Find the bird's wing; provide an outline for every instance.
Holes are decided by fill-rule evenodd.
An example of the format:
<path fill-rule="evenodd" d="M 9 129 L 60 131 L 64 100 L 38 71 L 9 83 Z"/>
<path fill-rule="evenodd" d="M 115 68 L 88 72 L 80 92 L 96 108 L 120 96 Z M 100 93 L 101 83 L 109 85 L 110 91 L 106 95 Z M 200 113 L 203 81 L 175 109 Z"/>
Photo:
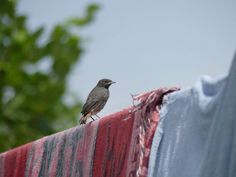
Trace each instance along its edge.
<path fill-rule="evenodd" d="M 93 111 L 98 112 L 103 108 L 107 101 L 109 96 L 109 91 L 107 89 L 103 88 L 97 88 L 95 87 L 89 94 L 85 104 L 84 105 L 81 112 L 83 115 L 87 115 L 90 111 L 95 110 Z"/>
<path fill-rule="evenodd" d="M 88 102 L 88 100 L 84 105 L 82 109 L 81 113 L 84 115 L 88 114 L 96 104 L 97 101 L 92 101 Z"/>
<path fill-rule="evenodd" d="M 82 110 L 81 113 L 85 116 L 91 112 L 91 111 L 95 114 L 101 110 L 105 105 L 107 101 L 107 99 L 101 99 L 97 100 L 93 100 L 90 102 L 86 102 L 85 105 L 84 105 Z"/>

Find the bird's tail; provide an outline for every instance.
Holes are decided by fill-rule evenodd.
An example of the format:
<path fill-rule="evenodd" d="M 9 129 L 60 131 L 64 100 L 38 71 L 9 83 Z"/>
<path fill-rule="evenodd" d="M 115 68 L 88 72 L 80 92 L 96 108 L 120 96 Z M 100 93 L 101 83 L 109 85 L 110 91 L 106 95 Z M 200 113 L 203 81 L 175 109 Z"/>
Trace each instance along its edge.
<path fill-rule="evenodd" d="M 79 125 L 84 124 L 86 124 L 86 121 L 85 116 L 82 116 L 79 120 Z"/>

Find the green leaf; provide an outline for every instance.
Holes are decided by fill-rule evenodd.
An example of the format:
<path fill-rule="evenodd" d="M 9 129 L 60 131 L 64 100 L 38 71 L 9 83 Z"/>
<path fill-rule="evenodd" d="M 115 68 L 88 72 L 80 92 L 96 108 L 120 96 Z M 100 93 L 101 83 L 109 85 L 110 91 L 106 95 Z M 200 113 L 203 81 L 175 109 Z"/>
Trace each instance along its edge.
<path fill-rule="evenodd" d="M 84 17 L 74 17 L 60 24 L 55 25 L 50 35 L 45 36 L 44 31 L 45 27 L 40 27 L 32 32 L 26 25 L 28 17 L 17 13 L 16 10 L 17 1 L 11 0 L 1 0 L 0 3 L 0 152 L 9 149 L 39 138 L 68 128 L 77 124 L 77 118 L 82 105 L 80 100 L 75 98 L 72 105 L 66 105 L 63 99 L 65 95 L 68 95 L 67 86 L 67 79 L 74 65 L 80 61 L 83 49 L 82 48 L 83 36 L 73 33 L 75 27 L 84 27 L 94 20 L 95 14 L 99 7 L 94 4 L 88 6 Z M 50 68 L 48 72 L 41 72 L 40 68 L 46 63 L 43 62 L 45 58 L 50 58 Z M 32 66 L 27 70 L 24 66 Z"/>

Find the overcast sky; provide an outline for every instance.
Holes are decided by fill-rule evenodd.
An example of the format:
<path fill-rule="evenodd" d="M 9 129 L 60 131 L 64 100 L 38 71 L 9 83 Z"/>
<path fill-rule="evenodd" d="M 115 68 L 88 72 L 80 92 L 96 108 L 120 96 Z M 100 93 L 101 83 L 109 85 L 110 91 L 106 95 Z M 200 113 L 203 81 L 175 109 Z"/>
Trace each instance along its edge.
<path fill-rule="evenodd" d="M 133 0 L 121 0 L 117 1 L 107 0 L 92 1 L 88 0 L 21 0 L 19 6 L 19 11 L 28 14 L 29 18 L 28 24 L 31 28 L 35 28 L 40 25 L 46 25 L 48 29 L 58 22 L 61 22 L 69 17 L 81 15 L 84 11 L 87 4 L 91 2 L 97 2 L 101 7 L 94 22 L 82 31 L 82 35 L 90 39 L 85 45 L 86 51 L 81 60 L 74 68 L 69 79 L 68 84 L 70 91 L 74 92 L 84 101 L 90 91 L 96 84 L 99 79 L 104 78 L 109 78 L 118 82 L 110 88 L 111 96 L 105 108 L 100 114 L 100 116 L 118 111 L 123 108 L 131 104 L 131 100 L 130 93 L 140 93 L 161 87 L 170 86 L 180 86 L 183 88 L 191 86 L 203 75 L 208 75 L 214 77 L 226 74 L 230 66 L 234 52 L 236 48 L 236 0 L 199 0 L 195 1 L 183 0 L 147 0 L 143 1 Z"/>

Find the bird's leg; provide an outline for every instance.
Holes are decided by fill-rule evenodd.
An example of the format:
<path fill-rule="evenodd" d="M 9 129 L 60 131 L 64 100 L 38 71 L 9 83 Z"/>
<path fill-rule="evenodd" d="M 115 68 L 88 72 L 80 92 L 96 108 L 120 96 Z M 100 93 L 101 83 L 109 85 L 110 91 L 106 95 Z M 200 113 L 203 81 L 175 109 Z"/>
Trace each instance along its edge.
<path fill-rule="evenodd" d="M 95 115 L 96 117 L 100 119 L 100 118 L 96 113 Z"/>

